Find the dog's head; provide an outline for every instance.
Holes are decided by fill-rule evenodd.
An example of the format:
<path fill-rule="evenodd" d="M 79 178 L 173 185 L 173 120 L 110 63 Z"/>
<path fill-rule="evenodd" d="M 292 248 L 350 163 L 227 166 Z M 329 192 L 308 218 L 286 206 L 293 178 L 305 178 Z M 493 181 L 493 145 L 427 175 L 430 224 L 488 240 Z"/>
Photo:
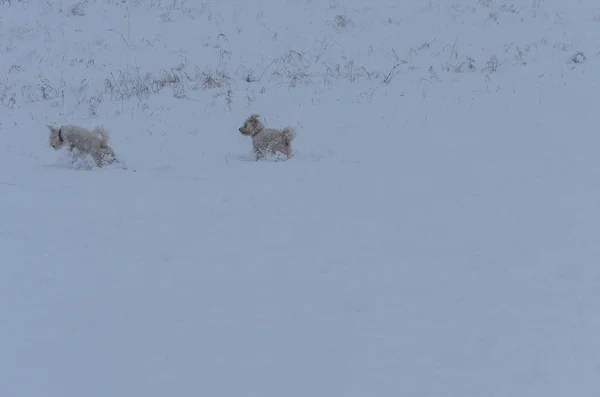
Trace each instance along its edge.
<path fill-rule="evenodd" d="M 48 128 L 50 132 L 49 137 L 49 142 L 50 146 L 56 150 L 60 149 L 63 145 L 64 147 L 65 142 L 62 135 L 62 130 L 59 126 L 58 130 L 55 126 L 47 125 Z"/>
<path fill-rule="evenodd" d="M 247 136 L 253 136 L 259 133 L 264 127 L 264 126 L 259 119 L 260 116 L 257 114 L 253 114 L 247 118 L 244 123 L 242 127 L 238 128 L 241 134 Z"/>

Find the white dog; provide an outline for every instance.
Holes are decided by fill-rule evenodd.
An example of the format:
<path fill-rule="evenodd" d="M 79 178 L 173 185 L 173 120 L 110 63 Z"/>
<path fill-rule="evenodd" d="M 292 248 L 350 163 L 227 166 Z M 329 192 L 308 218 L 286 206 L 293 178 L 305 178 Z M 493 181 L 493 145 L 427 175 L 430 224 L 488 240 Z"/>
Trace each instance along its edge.
<path fill-rule="evenodd" d="M 90 154 L 98 167 L 102 167 L 118 161 L 112 149 L 108 144 L 108 134 L 103 126 L 98 126 L 92 132 L 85 128 L 73 125 L 64 125 L 58 128 L 48 125 L 48 129 L 50 130 L 49 141 L 50 146 L 57 150 L 66 145 L 69 151 L 75 149 L 84 154 Z"/>
<path fill-rule="evenodd" d="M 245 136 L 249 136 L 252 138 L 253 150 L 256 156 L 256 161 L 268 155 L 275 154 L 279 152 L 286 156 L 289 160 L 292 154 L 291 142 L 295 139 L 295 130 L 291 127 L 287 127 L 281 130 L 266 128 L 260 120 L 258 114 L 253 114 L 247 118 L 242 127 L 239 128 L 240 133 Z"/>

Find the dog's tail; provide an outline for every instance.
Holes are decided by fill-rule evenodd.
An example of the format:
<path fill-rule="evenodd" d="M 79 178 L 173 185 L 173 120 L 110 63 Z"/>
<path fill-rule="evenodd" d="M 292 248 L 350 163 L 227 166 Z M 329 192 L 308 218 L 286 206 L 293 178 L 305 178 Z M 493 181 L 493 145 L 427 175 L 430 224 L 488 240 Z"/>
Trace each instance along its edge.
<path fill-rule="evenodd" d="M 105 127 L 103 126 L 97 126 L 94 130 L 93 132 L 102 139 L 102 141 L 106 144 L 108 144 L 109 140 L 109 134 Z"/>
<path fill-rule="evenodd" d="M 293 127 L 289 126 L 282 129 L 282 132 L 285 137 L 287 141 L 288 145 L 295 139 L 296 133 L 295 129 Z"/>

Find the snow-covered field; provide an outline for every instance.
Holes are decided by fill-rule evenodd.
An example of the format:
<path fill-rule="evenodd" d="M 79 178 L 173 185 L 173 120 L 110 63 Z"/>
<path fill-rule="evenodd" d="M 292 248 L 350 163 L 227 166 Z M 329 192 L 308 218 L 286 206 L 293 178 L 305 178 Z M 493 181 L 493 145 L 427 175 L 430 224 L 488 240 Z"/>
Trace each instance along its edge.
<path fill-rule="evenodd" d="M 595 0 L 456 0 L 452 1 L 342 0 L 134 0 L 36 1 L 0 0 L 0 396 L 5 397 L 529 397 L 600 396 L 600 173 L 598 105 L 600 74 L 600 3 Z M 112 146 L 127 167 L 96 168 L 49 148 L 47 126 L 71 123 L 91 127 L 102 123 L 110 130 Z M 295 156 L 288 161 L 253 161 L 250 139 L 237 132 L 244 119 L 257 111 L 270 127 L 296 126 Z"/>

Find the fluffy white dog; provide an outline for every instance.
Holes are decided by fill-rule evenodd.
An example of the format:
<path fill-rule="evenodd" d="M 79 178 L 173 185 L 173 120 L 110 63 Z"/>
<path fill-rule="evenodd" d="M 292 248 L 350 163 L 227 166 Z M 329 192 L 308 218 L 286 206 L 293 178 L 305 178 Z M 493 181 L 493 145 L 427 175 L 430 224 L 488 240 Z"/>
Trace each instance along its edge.
<path fill-rule="evenodd" d="M 261 117 L 257 114 L 251 114 L 245 121 L 242 127 L 239 128 L 240 133 L 245 136 L 249 136 L 252 138 L 253 150 L 256 156 L 256 161 L 268 155 L 276 155 L 278 152 L 284 155 L 289 159 L 292 154 L 291 142 L 295 139 L 295 130 L 291 127 L 286 127 L 281 130 L 265 128 L 262 122 L 258 119 Z"/>
<path fill-rule="evenodd" d="M 66 146 L 69 151 L 76 149 L 81 153 L 91 155 L 97 166 L 102 167 L 118 161 L 112 149 L 108 144 L 109 137 L 107 131 L 103 126 L 99 126 L 90 131 L 83 127 L 72 125 L 64 125 L 58 128 L 48 125 L 48 129 L 50 130 L 49 141 L 50 146 L 56 150 Z"/>

